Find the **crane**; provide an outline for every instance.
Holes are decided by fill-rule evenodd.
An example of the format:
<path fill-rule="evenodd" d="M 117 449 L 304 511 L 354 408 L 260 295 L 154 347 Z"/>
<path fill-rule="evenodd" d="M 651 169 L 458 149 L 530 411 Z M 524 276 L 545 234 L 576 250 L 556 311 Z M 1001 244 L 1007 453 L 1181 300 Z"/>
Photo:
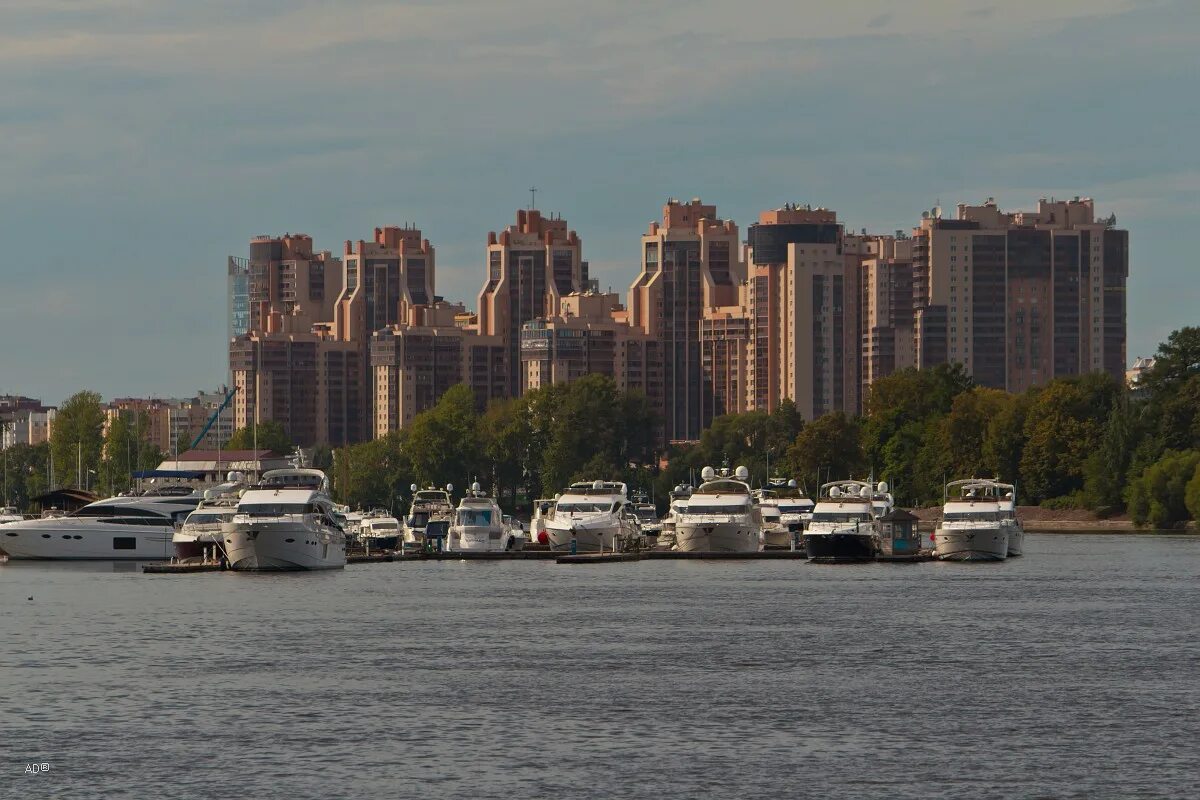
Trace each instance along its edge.
<path fill-rule="evenodd" d="M 216 410 L 210 417 L 197 437 L 192 443 L 190 449 L 196 449 L 219 417 L 219 416 L 229 405 L 237 391 L 239 387 L 235 386 L 227 392 L 223 401 Z"/>

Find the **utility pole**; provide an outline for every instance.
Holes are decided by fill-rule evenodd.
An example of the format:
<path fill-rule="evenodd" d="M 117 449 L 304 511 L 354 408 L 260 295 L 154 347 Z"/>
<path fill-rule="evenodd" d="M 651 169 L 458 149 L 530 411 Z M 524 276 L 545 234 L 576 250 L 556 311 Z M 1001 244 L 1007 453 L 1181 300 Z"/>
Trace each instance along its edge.
<path fill-rule="evenodd" d="M 81 439 L 77 441 L 77 483 L 76 485 L 78 489 L 83 489 L 82 464 L 82 443 Z"/>

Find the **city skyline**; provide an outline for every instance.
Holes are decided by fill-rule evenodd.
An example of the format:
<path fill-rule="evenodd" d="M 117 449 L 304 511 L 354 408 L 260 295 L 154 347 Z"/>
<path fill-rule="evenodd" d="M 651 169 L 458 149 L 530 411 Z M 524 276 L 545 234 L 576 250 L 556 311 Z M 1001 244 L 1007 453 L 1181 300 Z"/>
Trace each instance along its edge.
<path fill-rule="evenodd" d="M 438 294 L 474 307 L 486 263 L 486 232 L 504 226 L 538 186 L 537 206 L 564 215 L 583 240 L 591 277 L 622 295 L 638 272 L 638 239 L 667 196 L 704 198 L 745 231 L 761 210 L 793 201 L 835 208 L 848 230 L 910 230 L 926 208 L 996 200 L 1004 208 L 1027 208 L 1034 197 L 1089 195 L 1132 236 L 1128 358 L 1150 354 L 1169 331 L 1193 321 L 1198 291 L 1188 279 L 1187 229 L 1200 183 L 1187 137 L 1197 112 L 1187 75 L 1198 24 L 1184 3 L 1066 2 L 1048 8 L 934 3 L 893 15 L 885 4 L 824 12 L 820 24 L 767 37 L 728 8 L 703 3 L 677 16 L 649 7 L 631 23 L 617 10 L 595 8 L 573 14 L 531 3 L 503 15 L 472 5 L 371 10 L 372 27 L 414 37 L 465 36 L 457 62 L 425 44 L 421 70 L 371 72 L 372 57 L 390 68 L 412 67 L 380 49 L 387 33 L 366 34 L 311 7 L 293 11 L 236 10 L 225 3 L 156 18 L 134 3 L 108 0 L 48 12 L 29 2 L 4 12 L 10 37 L 0 89 L 9 100 L 0 128 L 20 155 L 2 167 L 0 234 L 8 245 L 0 303 L 0 333 L 7 345 L 0 390 L 58 402 L 82 387 L 105 395 L 173 396 L 224 382 L 227 368 L 223 264 L 254 235 L 301 231 L 337 254 L 344 239 L 370 239 L 373 227 L 414 223 L 438 249 Z M 284 42 L 303 19 L 303 69 L 290 75 L 278 40 L 230 58 L 244 37 L 272 31 Z M 395 110 L 370 103 L 389 74 L 404 75 Z M 531 126 L 522 99 L 546 97 L 557 113 L 539 113 Z M 760 17 L 787 15 L 794 5 L 763 3 Z M 88 141 L 77 139 L 78 114 L 89 115 Z M 577 66 L 567 69 L 559 52 L 574 49 Z M 337 67 L 331 54 L 350 48 L 353 56 Z M 241 87 L 226 79 L 240 69 L 250 76 Z M 1106 106 L 1117 93 L 1124 99 L 1120 115 Z"/>

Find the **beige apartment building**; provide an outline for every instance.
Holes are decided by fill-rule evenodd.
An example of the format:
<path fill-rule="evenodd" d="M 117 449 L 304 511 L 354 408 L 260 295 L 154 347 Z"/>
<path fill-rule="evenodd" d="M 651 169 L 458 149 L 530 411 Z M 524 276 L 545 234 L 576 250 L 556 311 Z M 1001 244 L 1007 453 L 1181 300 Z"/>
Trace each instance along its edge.
<path fill-rule="evenodd" d="M 749 402 L 756 408 L 771 410 L 785 397 L 790 398 L 805 419 L 810 420 L 832 411 L 857 412 L 859 405 L 859 344 L 858 299 L 859 268 L 865 249 L 856 237 L 847 237 L 833 210 L 791 204 L 761 213 L 759 221 L 748 229 L 746 259 L 755 276 L 748 295 L 751 343 Z"/>
<path fill-rule="evenodd" d="M 521 349 L 523 392 L 562 382 L 570 382 L 589 374 L 601 374 L 612 377 L 620 391 L 640 391 L 646 395 L 653 408 L 661 408 L 663 368 L 660 341 L 637 329 L 632 328 L 616 294 L 589 291 L 572 293 L 561 297 L 560 313 L 547 319 L 533 319 L 521 328 Z"/>
<path fill-rule="evenodd" d="M 480 335 L 474 328 L 458 325 L 455 320 L 464 314 L 462 305 L 440 302 L 432 306 L 413 306 L 406 322 L 376 331 L 371 340 L 370 363 L 374 378 L 374 393 L 372 399 L 373 435 L 378 438 L 407 426 L 416 415 L 433 407 L 447 390 L 460 383 L 466 383 L 475 394 L 477 410 L 484 410 L 490 402 L 507 396 L 506 350 L 500 337 Z"/>
<path fill-rule="evenodd" d="M 43 405 L 40 400 L 16 395 L 0 395 L 0 451 L 19 444 L 36 445 L 49 441 L 57 411 L 56 407 Z"/>
<path fill-rule="evenodd" d="M 482 335 L 500 337 L 506 348 L 508 395 L 515 396 L 521 392 L 520 327 L 532 319 L 552 317 L 559 314 L 561 297 L 584 289 L 587 283 L 586 264 L 582 260 L 582 249 L 579 237 L 560 216 L 545 217 L 536 209 L 518 210 L 515 225 L 508 226 L 501 233 L 489 232 L 487 244 L 487 277 L 478 297 L 478 328 Z"/>
<path fill-rule="evenodd" d="M 754 394 L 749 382 L 751 373 L 750 363 L 754 353 L 753 343 L 753 317 L 749 314 L 745 303 L 705 309 L 700 325 L 701 368 L 704 377 L 701 395 L 701 415 L 706 427 L 716 417 L 726 414 L 743 413 L 751 409 L 750 403 Z"/>
<path fill-rule="evenodd" d="M 978 206 L 959 204 L 955 219 L 942 218 L 939 208 L 925 214 L 913 234 L 913 291 L 916 363 L 923 368 L 947 362 L 961 363 L 980 385 L 1020 392 L 1058 377 L 1102 370 L 1122 380 L 1126 362 L 1126 283 L 1128 275 L 1128 231 L 1116 228 L 1116 218 L 1096 219 L 1092 199 L 1076 197 L 1070 200 L 1040 199 L 1036 211 L 1002 212 L 992 199 Z"/>
<path fill-rule="evenodd" d="M 333 304 L 342 288 L 342 265 L 327 251 L 314 252 L 312 238 L 305 234 L 286 234 L 282 237 L 259 236 L 251 240 L 248 267 L 248 331 L 293 333 L 309 331 L 314 324 L 332 319 Z"/>
<path fill-rule="evenodd" d="M 899 230 L 896 235 L 862 236 L 862 251 L 859 308 L 859 319 L 861 331 L 861 398 L 865 400 L 869 386 L 874 382 L 895 372 L 916 365 L 913 324 L 912 255 L 912 239 Z"/>
<path fill-rule="evenodd" d="M 664 434 L 669 441 L 695 441 L 711 419 L 711 402 L 706 408 L 700 334 L 705 309 L 735 305 L 739 302 L 739 289 L 746 279 L 737 226 L 733 221 L 719 218 L 715 205 L 707 205 L 697 198 L 685 203 L 670 198 L 663 207 L 662 223 L 652 222 L 646 234 L 641 237 L 641 271 L 629 291 L 629 318 L 631 325 L 660 342 L 663 362 Z"/>

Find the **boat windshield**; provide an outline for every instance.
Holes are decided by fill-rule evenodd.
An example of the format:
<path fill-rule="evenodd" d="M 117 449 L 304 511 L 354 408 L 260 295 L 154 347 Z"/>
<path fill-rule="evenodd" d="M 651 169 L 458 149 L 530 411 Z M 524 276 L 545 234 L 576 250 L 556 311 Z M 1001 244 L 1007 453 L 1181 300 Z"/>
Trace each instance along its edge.
<path fill-rule="evenodd" d="M 971 512 L 955 512 L 943 514 L 943 522 L 974 522 L 983 521 L 985 522 L 996 521 L 1001 517 L 997 512 L 985 511 L 973 511 Z"/>
<path fill-rule="evenodd" d="M 460 526 L 475 527 L 490 526 L 492 519 L 492 509 L 460 509 L 457 513 L 457 524 Z"/>
<path fill-rule="evenodd" d="M 611 503 L 605 502 L 588 502 L 570 502 L 569 503 L 559 502 L 556 507 L 556 511 L 567 513 L 598 513 L 612 511 L 616 511 L 618 504 L 615 502 Z"/>
<path fill-rule="evenodd" d="M 369 525 L 372 530 L 393 530 L 398 528 L 398 523 L 394 522 L 374 522 Z"/>
<path fill-rule="evenodd" d="M 816 523 L 823 522 L 841 523 L 868 522 L 871 520 L 871 515 L 866 513 L 842 512 L 822 512 L 813 514 L 812 522 Z"/>
<path fill-rule="evenodd" d="M 693 502 L 688 505 L 686 509 L 686 513 L 696 515 L 733 515 L 749 513 L 749 505 L 704 505 Z"/>
<path fill-rule="evenodd" d="M 813 505 L 789 504 L 785 504 L 781 503 L 779 506 L 780 513 L 787 514 L 798 514 L 810 512 L 813 508 Z"/>
<path fill-rule="evenodd" d="M 240 505 L 237 510 L 237 514 L 253 516 L 273 516 L 314 513 L 321 513 L 320 507 L 314 504 L 296 503 L 252 503 Z"/>
<path fill-rule="evenodd" d="M 212 513 L 193 513 L 187 517 L 186 523 L 190 525 L 200 525 L 215 524 L 228 521 L 232 518 L 233 512 L 231 511 L 222 514 Z"/>
<path fill-rule="evenodd" d="M 635 513 L 638 519 L 646 521 L 657 521 L 656 509 L 652 506 L 647 506 L 645 507 L 638 507 L 635 509 Z"/>
<path fill-rule="evenodd" d="M 426 528 L 430 515 L 429 513 L 418 512 L 411 514 L 408 518 L 407 523 L 410 528 Z"/>

